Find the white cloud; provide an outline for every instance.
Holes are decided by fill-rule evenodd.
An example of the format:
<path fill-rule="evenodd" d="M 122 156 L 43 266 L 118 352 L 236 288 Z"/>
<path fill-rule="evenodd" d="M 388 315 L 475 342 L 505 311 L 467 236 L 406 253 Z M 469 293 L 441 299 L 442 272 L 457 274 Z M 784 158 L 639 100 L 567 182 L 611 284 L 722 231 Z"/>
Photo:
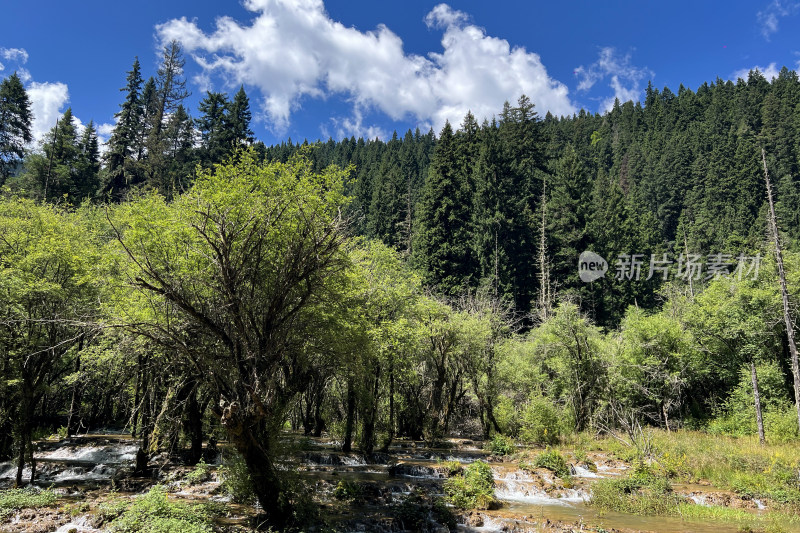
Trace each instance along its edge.
<path fill-rule="evenodd" d="M 605 79 L 609 79 L 609 87 L 614 91 L 613 95 L 603 99 L 600 111 L 606 111 L 612 109 L 616 98 L 623 103 L 630 100 L 636 101 L 640 99 L 641 91 L 640 84 L 644 79 L 656 75 L 651 70 L 645 67 L 640 68 L 633 65 L 631 61 L 631 53 L 620 56 L 614 47 L 605 47 L 600 50 L 598 60 L 588 66 L 581 65 L 575 69 L 575 75 L 579 77 L 578 91 L 588 91 L 597 83 Z"/>
<path fill-rule="evenodd" d="M 29 56 L 26 50 L 18 48 L 4 48 L 0 47 L 0 57 L 9 61 L 12 61 L 17 63 L 24 64 L 27 62 Z"/>
<path fill-rule="evenodd" d="M 779 76 L 780 69 L 777 66 L 775 62 L 771 62 L 767 67 L 755 66 L 751 68 L 745 68 L 734 72 L 730 77 L 734 80 L 741 78 L 747 81 L 750 71 L 757 70 L 769 81 Z"/>
<path fill-rule="evenodd" d="M 794 2 L 788 2 L 785 0 L 773 0 L 765 9 L 757 13 L 757 19 L 762 35 L 766 40 L 770 40 L 771 35 L 777 32 L 779 28 L 779 22 L 780 18 L 790 16 L 797 14 L 800 9 L 800 3 Z"/>
<path fill-rule="evenodd" d="M 243 84 L 258 87 L 263 116 L 277 133 L 285 130 L 304 97 L 325 98 L 334 95 L 346 97 L 353 104 L 353 116 L 348 119 L 334 119 L 334 125 L 343 132 L 370 130 L 362 122 L 363 111 L 377 110 L 396 120 L 412 118 L 419 122 L 430 122 L 438 131 L 447 119 L 457 125 L 469 109 L 480 120 L 499 112 L 505 100 L 513 101 L 523 93 L 527 94 L 542 112 L 549 110 L 555 114 L 569 114 L 575 111 L 566 86 L 550 78 L 538 55 L 519 47 L 512 48 L 507 41 L 486 35 L 483 29 L 467 23 L 467 15 L 444 4 L 437 5 L 424 19 L 429 28 L 443 29 L 442 52 L 422 56 L 404 53 L 402 39 L 382 24 L 372 31 L 362 32 L 332 20 L 326 12 L 322 0 L 244 0 L 244 6 L 256 14 L 250 25 L 244 25 L 228 17 L 217 19 L 215 31 L 205 34 L 196 23 L 185 18 L 171 20 L 156 27 L 158 35 L 164 42 L 176 38 L 203 70 L 198 80 L 207 83 L 212 73 L 231 87 Z"/>
<path fill-rule="evenodd" d="M 68 88 L 66 84 L 59 82 L 52 83 L 48 82 L 41 83 L 33 82 L 27 88 L 27 92 L 31 102 L 31 107 L 34 118 L 32 126 L 32 133 L 36 141 L 42 139 L 47 132 L 55 126 L 56 121 L 60 115 L 62 108 L 69 100 Z"/>

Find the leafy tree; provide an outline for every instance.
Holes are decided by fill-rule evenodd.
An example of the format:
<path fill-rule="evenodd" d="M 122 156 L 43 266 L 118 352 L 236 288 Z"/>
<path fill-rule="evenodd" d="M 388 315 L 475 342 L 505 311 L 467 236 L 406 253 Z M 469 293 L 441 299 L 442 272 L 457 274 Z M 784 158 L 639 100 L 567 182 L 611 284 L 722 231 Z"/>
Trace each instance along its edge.
<path fill-rule="evenodd" d="M 321 319 L 335 280 L 348 263 L 340 251 L 342 236 L 338 208 L 344 200 L 341 192 L 344 172 L 331 167 L 321 174 L 312 173 L 308 160 L 295 158 L 288 163 L 259 164 L 252 152 L 244 152 L 238 161 L 201 173 L 190 191 L 169 205 L 153 194 L 125 207 L 118 215 L 119 238 L 131 259 L 131 277 L 144 305 L 150 304 L 155 317 L 161 317 L 149 332 L 152 338 L 181 354 L 218 399 L 211 408 L 248 466 L 255 493 L 275 524 L 285 524 L 291 518 L 291 498 L 276 463 L 279 432 L 295 394 L 304 389 L 311 363 L 306 343 L 326 321 Z"/>

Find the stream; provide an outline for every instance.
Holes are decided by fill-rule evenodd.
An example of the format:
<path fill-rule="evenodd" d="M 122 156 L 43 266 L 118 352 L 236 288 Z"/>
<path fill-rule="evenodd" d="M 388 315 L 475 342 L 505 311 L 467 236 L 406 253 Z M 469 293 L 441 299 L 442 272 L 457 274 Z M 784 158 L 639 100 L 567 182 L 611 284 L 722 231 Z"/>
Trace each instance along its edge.
<path fill-rule="evenodd" d="M 623 474 L 626 466 L 599 454 L 592 459 L 598 464 L 595 472 L 580 464 L 572 466 L 572 482 L 568 488 L 548 471 L 539 469 L 534 472 L 520 470 L 516 462 L 505 462 L 492 458 L 475 443 L 464 440 L 452 440 L 450 448 L 427 448 L 423 443 L 398 441 L 385 453 L 376 453 L 369 459 L 357 453 L 345 454 L 338 450 L 338 443 L 323 439 L 310 439 L 293 436 L 294 451 L 280 460 L 281 468 L 298 476 L 313 488 L 321 510 L 334 522 L 338 522 L 355 531 L 396 531 L 387 512 L 390 506 L 396 506 L 416 490 L 422 489 L 431 494 L 442 494 L 446 472 L 442 461 L 457 461 L 464 466 L 477 460 L 489 461 L 495 480 L 495 494 L 502 504 L 501 509 L 471 513 L 458 530 L 465 532 L 536 531 L 554 524 L 560 527 L 551 531 L 565 531 L 585 525 L 626 531 L 693 532 L 737 532 L 739 528 L 709 521 L 687 521 L 677 517 L 645 517 L 612 512 L 600 513 L 587 505 L 592 483 L 599 479 Z M 101 494 L 111 486 L 128 477 L 139 443 L 124 434 L 91 434 L 58 441 L 37 442 L 37 467 L 36 486 L 62 488 L 58 494 L 69 498 L 70 491 L 99 489 Z M 213 480 L 197 490 L 188 492 L 178 484 L 173 487 L 171 497 L 177 499 L 226 501 L 218 493 L 219 481 L 215 475 Z M 356 502 L 343 506 L 333 498 L 334 489 L 341 480 L 358 484 L 364 495 Z M 79 516 L 56 531 L 94 532 L 86 516 Z M 0 489 L 11 486 L 17 471 L 13 463 L 0 463 Z M 165 479 L 170 468 L 164 458 L 158 474 Z M 696 504 L 705 504 L 704 495 L 690 496 Z M 699 494 L 698 487 L 685 487 L 687 494 Z M 121 490 L 145 491 L 147 487 L 128 489 Z M 28 478 L 31 472 L 27 468 L 23 475 Z M 165 481 L 153 479 L 148 484 Z"/>

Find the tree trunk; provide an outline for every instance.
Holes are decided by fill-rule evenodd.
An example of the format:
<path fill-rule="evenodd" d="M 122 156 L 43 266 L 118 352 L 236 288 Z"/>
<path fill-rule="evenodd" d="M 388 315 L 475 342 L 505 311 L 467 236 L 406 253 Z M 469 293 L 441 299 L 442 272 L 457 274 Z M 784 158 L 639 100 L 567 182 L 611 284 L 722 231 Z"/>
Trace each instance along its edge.
<path fill-rule="evenodd" d="M 321 434 L 325 427 L 325 422 L 321 414 L 321 410 L 323 399 L 321 394 L 317 399 L 315 406 L 314 415 L 314 424 L 313 437 L 319 438 Z"/>
<path fill-rule="evenodd" d="M 189 435 L 191 444 L 189 459 L 189 463 L 193 465 L 199 462 L 202 457 L 202 443 L 203 439 L 202 422 L 202 414 L 197 399 L 197 390 L 195 386 L 191 391 L 187 399 L 185 425 L 185 432 Z"/>
<path fill-rule="evenodd" d="M 247 467 L 253 490 L 260 504 L 267 514 L 270 525 L 282 530 L 290 522 L 292 514 L 291 499 L 287 497 L 287 489 L 273 460 L 276 454 L 277 429 L 260 431 L 260 435 L 254 432 L 254 428 L 264 427 L 260 420 L 242 416 L 238 413 L 238 406 L 234 403 L 225 408 L 222 414 L 221 421 L 228 433 L 231 442 L 242 457 Z"/>
<path fill-rule="evenodd" d="M 362 450 L 365 455 L 370 456 L 374 450 L 375 442 L 375 433 L 378 405 L 378 399 L 380 380 L 380 367 L 378 367 L 375 372 L 373 385 L 371 393 L 370 404 L 365 411 L 363 427 Z"/>
<path fill-rule="evenodd" d="M 765 435 L 760 397 L 758 386 L 758 381 L 755 363 L 752 359 L 750 362 L 754 401 L 754 408 L 755 406 L 757 425 L 758 429 L 759 441 L 761 445 L 765 445 Z"/>
<path fill-rule="evenodd" d="M 345 453 L 349 453 L 352 449 L 352 439 L 355 410 L 355 392 L 352 383 L 348 381 L 347 394 L 347 409 L 344 440 L 342 450 Z"/>
<path fill-rule="evenodd" d="M 394 409 L 395 409 L 394 402 L 394 363 L 393 358 L 390 358 L 389 371 L 389 419 L 387 431 L 387 438 L 381 449 L 382 452 L 387 452 L 392 443 L 394 436 L 394 427 L 395 423 L 394 420 L 395 416 Z"/>
<path fill-rule="evenodd" d="M 82 392 L 79 379 L 75 381 L 73 386 L 67 423 L 66 428 L 66 437 L 69 438 L 77 431 L 75 428 L 76 412 L 79 408 L 81 399 L 81 390 Z M 77 373 L 80 371 L 80 353 L 83 348 L 83 337 L 81 337 L 75 361 L 74 372 Z"/>
<path fill-rule="evenodd" d="M 787 288 L 777 223 L 774 207 L 772 193 L 771 184 L 768 173 L 764 148 L 762 148 L 762 160 L 765 176 L 769 209 L 770 225 L 774 239 L 777 269 L 781 288 L 784 318 L 791 357 L 791 366 L 792 370 L 796 409 L 798 422 L 798 427 L 800 430 L 800 365 L 798 362 L 798 351 L 795 343 L 794 328 L 790 312 Z"/>
<path fill-rule="evenodd" d="M 137 433 L 137 424 L 139 416 L 140 402 L 140 389 L 142 385 L 142 375 L 143 369 L 142 356 L 140 353 L 137 358 L 137 365 L 136 382 L 134 399 L 131 436 L 136 439 Z"/>
<path fill-rule="evenodd" d="M 136 454 L 136 461 L 134 475 L 144 475 L 147 470 L 147 466 L 149 459 L 150 435 L 151 430 L 150 425 L 150 417 L 152 388 L 156 384 L 148 384 L 147 373 L 145 370 L 142 376 L 142 398 L 140 410 L 140 433 L 142 441 L 139 449 Z"/>

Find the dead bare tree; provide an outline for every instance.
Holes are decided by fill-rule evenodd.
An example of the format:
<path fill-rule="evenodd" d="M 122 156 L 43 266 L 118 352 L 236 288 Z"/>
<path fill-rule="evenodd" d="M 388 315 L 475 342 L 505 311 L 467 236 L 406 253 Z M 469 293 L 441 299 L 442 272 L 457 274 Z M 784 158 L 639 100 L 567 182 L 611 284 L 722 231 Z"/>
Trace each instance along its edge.
<path fill-rule="evenodd" d="M 777 268 L 782 297 L 783 310 L 791 361 L 795 399 L 798 421 L 798 428 L 800 428 L 800 365 L 798 361 L 798 354 L 794 334 L 794 327 L 790 312 L 788 294 L 777 222 L 773 200 L 772 189 L 767 167 L 765 151 L 762 147 L 761 152 L 769 206 L 769 223 L 774 242 Z"/>

